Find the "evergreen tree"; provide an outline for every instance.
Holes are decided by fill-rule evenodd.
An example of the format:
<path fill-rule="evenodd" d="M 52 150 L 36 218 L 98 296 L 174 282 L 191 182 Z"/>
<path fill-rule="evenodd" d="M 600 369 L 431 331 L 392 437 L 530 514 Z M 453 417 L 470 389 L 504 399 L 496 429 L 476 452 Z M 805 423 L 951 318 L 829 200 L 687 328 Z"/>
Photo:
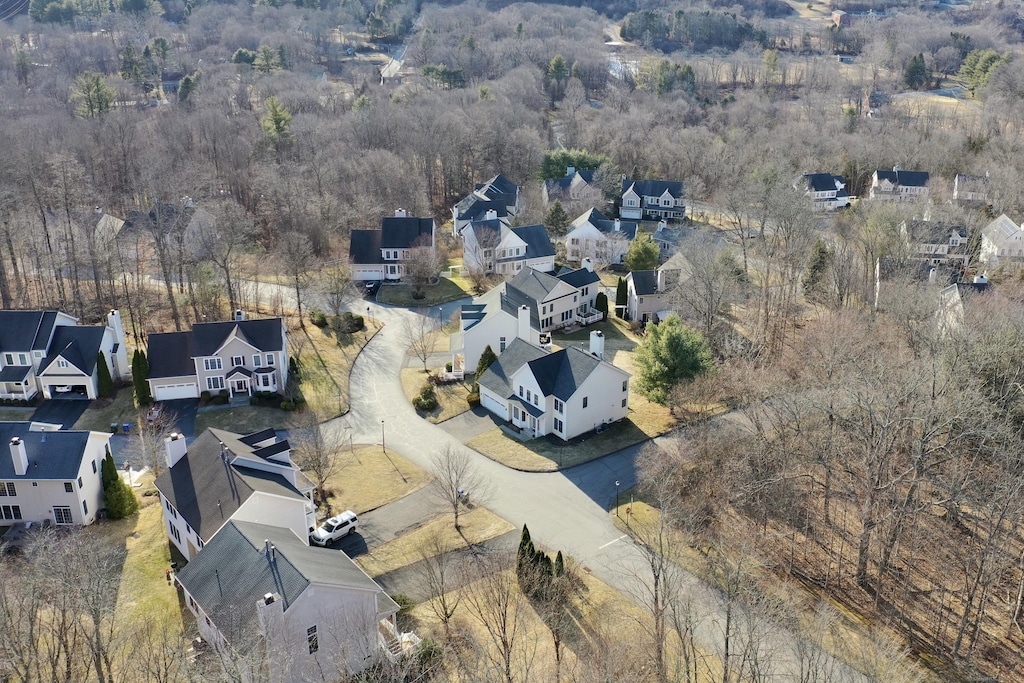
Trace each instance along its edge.
<path fill-rule="evenodd" d="M 565 572 L 564 561 L 563 555 L 561 549 L 557 553 L 554 564 L 554 575 L 556 578 L 560 578 L 564 576 Z"/>
<path fill-rule="evenodd" d="M 616 291 L 616 313 L 618 317 L 623 318 L 625 314 L 625 308 L 628 302 L 628 288 L 625 280 L 621 277 L 619 277 L 617 282 Z"/>
<path fill-rule="evenodd" d="M 607 295 L 603 292 L 599 292 L 595 298 L 595 309 L 603 313 L 603 320 L 608 319 L 609 308 Z"/>
<path fill-rule="evenodd" d="M 151 391 L 147 380 L 148 376 L 149 368 L 148 360 L 144 352 L 140 349 L 136 349 L 133 355 L 132 362 L 132 368 L 133 382 L 136 400 L 139 405 L 150 405 L 153 401 Z"/>
<path fill-rule="evenodd" d="M 476 371 L 476 381 L 478 382 L 483 373 L 487 370 L 494 361 L 497 360 L 497 356 L 489 345 L 487 345 L 481 354 Z"/>
<path fill-rule="evenodd" d="M 667 403 L 669 396 L 676 384 L 693 379 L 710 368 L 712 363 L 709 345 L 703 335 L 683 324 L 678 315 L 672 314 L 659 324 L 648 326 L 648 333 L 636 350 L 634 360 L 636 368 L 634 387 L 652 401 L 661 404 Z"/>
<path fill-rule="evenodd" d="M 103 484 L 103 494 L 108 516 L 111 520 L 122 519 L 136 512 L 138 508 L 138 501 L 133 491 L 121 478 L 118 473 L 112 456 L 109 452 L 102 462 L 101 475 L 101 480 Z"/>
<path fill-rule="evenodd" d="M 645 233 L 643 234 L 638 234 L 636 239 L 630 245 L 624 260 L 625 264 L 632 271 L 653 270 L 658 267 L 660 253 L 658 245 L 653 240 L 649 234 Z"/>
<path fill-rule="evenodd" d="M 920 90 L 926 88 L 931 80 L 931 73 L 926 64 L 922 52 L 910 59 L 904 71 L 904 82 L 907 87 L 914 90 Z"/>
<path fill-rule="evenodd" d="M 807 266 L 802 282 L 806 298 L 811 301 L 822 301 L 825 295 L 826 285 L 825 277 L 832 260 L 832 254 L 828 247 L 823 240 L 819 239 L 816 244 Z"/>
<path fill-rule="evenodd" d="M 108 398 L 114 396 L 115 388 L 106 360 L 105 356 L 101 350 L 97 355 L 97 377 L 98 393 L 100 397 Z"/>
<path fill-rule="evenodd" d="M 550 233 L 557 235 L 563 235 L 566 233 L 571 221 L 569 216 L 559 200 L 555 200 L 545 217 L 544 224 Z"/>

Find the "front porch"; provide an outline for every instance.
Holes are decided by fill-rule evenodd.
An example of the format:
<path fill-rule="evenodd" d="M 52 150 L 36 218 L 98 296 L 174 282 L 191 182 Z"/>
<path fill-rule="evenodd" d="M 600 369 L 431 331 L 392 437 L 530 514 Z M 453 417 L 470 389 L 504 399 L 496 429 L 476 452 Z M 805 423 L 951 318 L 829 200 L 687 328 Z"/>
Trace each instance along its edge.
<path fill-rule="evenodd" d="M 420 644 L 421 640 L 416 634 L 411 632 L 405 633 L 399 632 L 391 617 L 389 619 L 381 619 L 378 623 L 378 643 L 385 656 L 393 663 L 414 650 Z"/>

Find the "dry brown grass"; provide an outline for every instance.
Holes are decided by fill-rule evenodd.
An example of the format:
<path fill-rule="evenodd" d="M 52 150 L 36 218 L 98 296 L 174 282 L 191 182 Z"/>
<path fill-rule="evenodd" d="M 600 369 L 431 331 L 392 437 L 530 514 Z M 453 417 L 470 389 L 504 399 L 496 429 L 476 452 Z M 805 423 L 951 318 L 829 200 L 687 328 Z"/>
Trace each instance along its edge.
<path fill-rule="evenodd" d="M 342 465 L 340 472 L 327 480 L 326 486 L 333 511 L 349 509 L 361 514 L 398 499 L 424 486 L 430 479 L 430 475 L 393 451 L 383 452 L 380 446 L 359 446 L 345 447 L 340 454 Z"/>
<path fill-rule="evenodd" d="M 323 421 L 347 412 L 349 405 L 349 380 L 352 367 L 360 351 L 382 327 L 374 320 L 365 320 L 366 329 L 343 337 L 341 345 L 328 327 L 322 329 L 312 325 L 289 332 L 289 347 L 292 355 L 298 355 L 303 363 L 303 374 L 300 384 L 300 389 L 309 406 Z"/>
<path fill-rule="evenodd" d="M 451 514 L 443 514 L 393 540 L 378 546 L 366 554 L 354 559 L 370 576 L 379 576 L 412 564 L 422 559 L 421 550 L 432 537 L 439 534 L 444 540 L 448 547 L 458 548 L 481 543 L 514 530 L 514 526 L 482 506 L 459 515 L 460 529 L 455 529 Z"/>
<path fill-rule="evenodd" d="M 472 382 L 463 381 L 452 384 L 438 386 L 434 387 L 435 393 L 438 403 L 438 407 L 429 413 L 419 412 L 428 422 L 439 423 L 461 414 L 469 410 L 469 406 L 466 399 L 472 387 Z M 418 396 L 422 387 L 427 381 L 427 375 L 419 368 L 402 368 L 400 375 L 403 391 L 407 399 L 411 402 L 414 397 Z"/>

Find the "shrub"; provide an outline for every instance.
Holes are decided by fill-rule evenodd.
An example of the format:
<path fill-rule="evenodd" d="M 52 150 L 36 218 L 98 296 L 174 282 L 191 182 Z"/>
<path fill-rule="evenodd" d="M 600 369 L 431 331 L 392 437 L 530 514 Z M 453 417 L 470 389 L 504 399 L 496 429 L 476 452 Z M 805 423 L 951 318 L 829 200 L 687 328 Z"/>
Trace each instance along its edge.
<path fill-rule="evenodd" d="M 315 326 L 322 329 L 328 327 L 328 319 L 324 312 L 314 308 L 309 315 L 311 323 Z"/>
<path fill-rule="evenodd" d="M 447 362 L 445 366 L 446 370 L 446 372 L 452 372 L 453 366 L 452 362 Z"/>
<path fill-rule="evenodd" d="M 414 407 L 418 410 L 426 412 L 436 409 L 438 404 L 434 390 L 432 385 L 428 383 L 421 388 L 419 395 L 413 398 L 412 403 Z"/>
<path fill-rule="evenodd" d="M 220 390 L 219 391 L 219 396 L 222 397 L 229 397 L 229 391 L 226 389 L 222 389 Z"/>
<path fill-rule="evenodd" d="M 210 401 L 211 397 L 211 392 L 207 390 L 202 391 L 200 396 L 200 400 L 205 403 Z"/>
<path fill-rule="evenodd" d="M 396 616 L 396 625 L 400 631 L 411 631 L 415 626 L 415 620 L 411 615 L 412 609 L 416 606 L 416 602 L 406 594 L 398 593 L 390 596 L 400 608 Z"/>
<path fill-rule="evenodd" d="M 252 406 L 260 405 L 258 404 L 262 401 L 258 395 L 251 395 L 249 399 L 249 404 Z"/>
<path fill-rule="evenodd" d="M 139 504 L 134 492 L 121 478 L 117 472 L 113 458 L 109 451 L 102 462 L 101 473 L 101 480 L 103 484 L 103 497 L 109 518 L 113 520 L 122 519 L 136 512 Z"/>
<path fill-rule="evenodd" d="M 281 401 L 280 406 L 281 409 L 287 411 L 294 411 L 296 407 L 294 401 L 289 400 L 285 400 Z"/>
<path fill-rule="evenodd" d="M 480 397 L 479 393 L 471 393 L 467 395 L 467 402 L 471 408 L 476 407 L 480 405 Z"/>

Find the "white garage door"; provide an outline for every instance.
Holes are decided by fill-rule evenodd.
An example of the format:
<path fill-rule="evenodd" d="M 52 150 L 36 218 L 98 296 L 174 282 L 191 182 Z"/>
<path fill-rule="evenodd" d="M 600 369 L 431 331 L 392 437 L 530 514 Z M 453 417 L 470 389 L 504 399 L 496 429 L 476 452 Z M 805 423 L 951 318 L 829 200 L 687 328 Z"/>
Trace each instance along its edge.
<path fill-rule="evenodd" d="M 352 271 L 352 279 L 359 281 L 363 281 L 370 280 L 374 281 L 378 280 L 382 280 L 384 276 L 382 268 L 355 267 Z"/>
<path fill-rule="evenodd" d="M 198 389 L 196 384 L 192 383 L 187 383 L 183 384 L 172 384 L 156 386 L 154 389 L 154 399 L 158 401 L 178 399 L 194 398 L 198 398 Z"/>

